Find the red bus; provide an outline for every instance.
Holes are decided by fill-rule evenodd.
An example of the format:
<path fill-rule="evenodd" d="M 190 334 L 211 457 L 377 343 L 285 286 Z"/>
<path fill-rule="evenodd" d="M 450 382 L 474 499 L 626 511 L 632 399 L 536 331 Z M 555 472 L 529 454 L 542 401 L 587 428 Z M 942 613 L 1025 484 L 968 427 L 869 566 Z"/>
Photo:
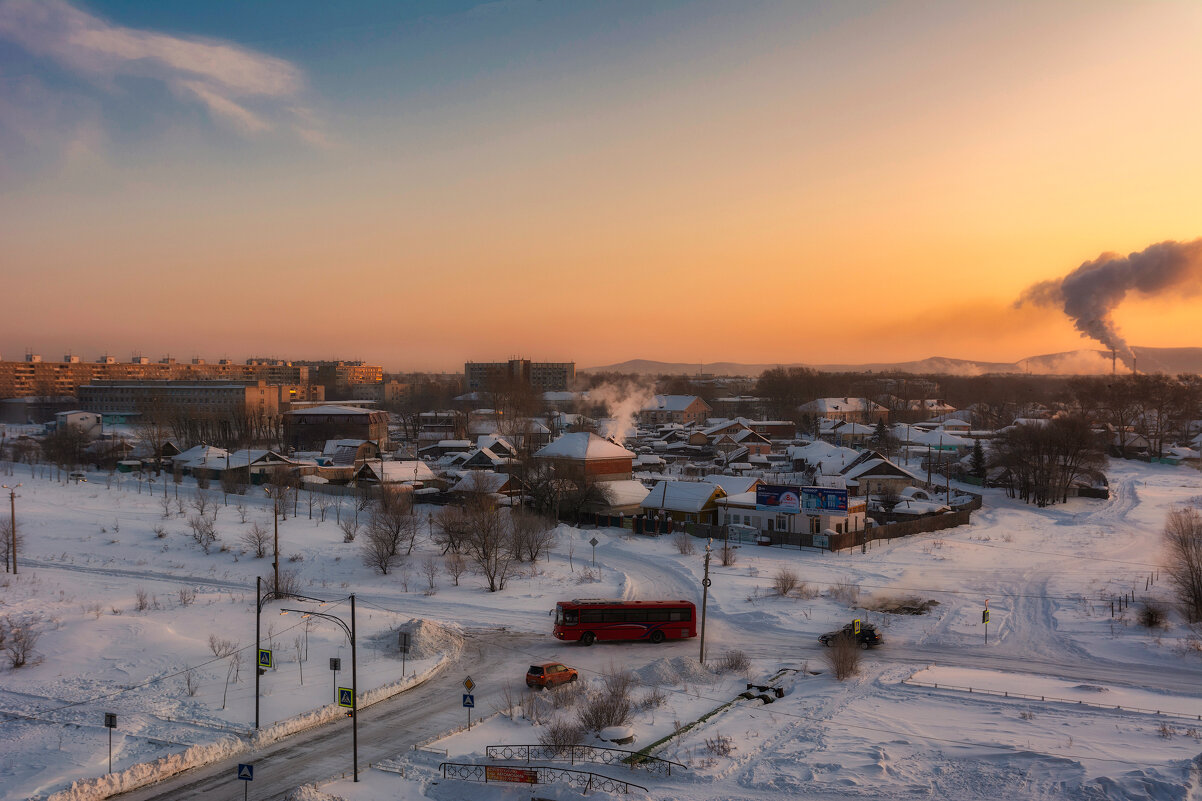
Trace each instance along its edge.
<path fill-rule="evenodd" d="M 685 600 L 663 601 L 636 601 L 593 599 L 579 599 L 557 603 L 554 612 L 555 619 L 553 633 L 558 640 L 577 641 L 587 646 L 598 640 L 646 640 L 656 644 L 668 639 L 696 637 L 696 612 L 694 603 Z"/>

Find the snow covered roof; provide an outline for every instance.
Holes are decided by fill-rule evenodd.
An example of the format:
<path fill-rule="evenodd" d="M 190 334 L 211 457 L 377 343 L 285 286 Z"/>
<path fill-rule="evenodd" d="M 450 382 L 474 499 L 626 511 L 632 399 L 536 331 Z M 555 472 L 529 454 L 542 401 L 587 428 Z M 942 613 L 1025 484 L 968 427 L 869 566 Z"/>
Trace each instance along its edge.
<path fill-rule="evenodd" d="M 319 406 L 295 409 L 286 413 L 292 415 L 369 415 L 382 413 L 377 409 L 365 408 L 354 406 L 327 404 Z"/>
<path fill-rule="evenodd" d="M 728 496 L 738 495 L 752 491 L 760 481 L 758 478 L 745 476 L 713 475 L 703 476 L 701 481 L 719 485 Z"/>
<path fill-rule="evenodd" d="M 880 468 L 885 468 L 883 473 L 879 471 L 876 475 L 889 474 L 907 477 L 915 482 L 920 480 L 911 472 L 881 457 L 869 458 L 845 468 L 841 473 L 845 479 L 853 480 Z"/>
<path fill-rule="evenodd" d="M 415 479 L 420 482 L 433 480 L 437 477 L 426 463 L 419 461 L 409 460 L 405 461 L 383 461 L 384 483 L 413 482 Z M 382 464 L 378 461 L 372 461 L 364 464 L 359 471 L 360 475 L 370 472 L 371 476 L 378 478 Z"/>
<path fill-rule="evenodd" d="M 365 443 L 375 443 L 371 440 L 355 439 L 332 439 L 325 442 L 322 452 L 323 455 L 333 455 L 339 448 L 346 447 L 351 447 L 356 449 Z"/>
<path fill-rule="evenodd" d="M 500 492 L 510 480 L 510 476 L 490 471 L 476 471 L 465 476 L 451 488 L 453 492 L 476 492 L 480 491 L 492 493 Z"/>
<path fill-rule="evenodd" d="M 643 411 L 684 411 L 695 402 L 699 401 L 709 408 L 702 399 L 694 395 L 655 395 L 651 401 L 643 407 Z"/>
<path fill-rule="evenodd" d="M 804 411 L 816 411 L 820 413 L 841 412 L 885 411 L 884 407 L 866 398 L 820 398 L 800 406 L 799 408 Z"/>
<path fill-rule="evenodd" d="M 663 509 L 682 512 L 698 512 L 705 508 L 713 498 L 725 497 L 726 493 L 720 486 L 707 482 L 659 481 L 640 505 L 646 509 Z"/>
<path fill-rule="evenodd" d="M 859 453 L 849 448 L 839 447 L 823 441 L 816 441 L 808 445 L 800 446 L 788 446 L 787 451 L 788 456 L 795 461 L 803 460 L 810 465 L 822 465 L 824 472 L 833 473 L 858 458 Z"/>
<path fill-rule="evenodd" d="M 609 505 L 613 507 L 633 506 L 641 504 L 650 492 L 640 481 L 631 479 L 607 482 L 600 485 L 604 491 Z"/>
<path fill-rule="evenodd" d="M 563 435 L 539 450 L 534 456 L 541 458 L 596 459 L 601 458 L 634 458 L 635 454 L 621 446 L 590 432 L 577 432 Z"/>

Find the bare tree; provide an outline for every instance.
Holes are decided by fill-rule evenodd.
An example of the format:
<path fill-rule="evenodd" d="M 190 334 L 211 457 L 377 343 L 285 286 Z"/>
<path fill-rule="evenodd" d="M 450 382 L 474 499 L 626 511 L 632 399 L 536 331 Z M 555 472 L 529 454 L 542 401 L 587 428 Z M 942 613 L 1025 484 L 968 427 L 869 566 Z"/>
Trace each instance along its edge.
<path fill-rule="evenodd" d="M 485 579 L 490 592 L 497 592 L 504 589 L 515 561 L 512 551 L 512 520 L 505 511 L 498 507 L 486 496 L 481 495 L 471 499 L 465 510 L 469 524 L 464 546 L 468 561 Z"/>
<path fill-rule="evenodd" d="M 1170 511 L 1166 518 L 1164 534 L 1168 548 L 1168 563 L 1166 569 L 1187 618 L 1191 622 L 1202 620 L 1202 513 L 1194 507 L 1181 507 Z"/>
<path fill-rule="evenodd" d="M 0 561 L 5 562 L 6 566 L 11 562 L 13 540 L 12 531 L 13 521 L 9 515 L 5 514 L 0 519 Z M 18 554 L 24 551 L 24 537 L 21 523 L 16 523 L 16 542 Z"/>
<path fill-rule="evenodd" d="M 207 516 L 212 507 L 212 500 L 208 492 L 203 489 L 198 487 L 191 503 L 192 508 L 196 511 L 199 516 L 203 517 Z"/>
<path fill-rule="evenodd" d="M 512 538 L 512 549 L 516 559 L 526 562 L 535 562 L 552 548 L 556 539 L 556 529 L 550 519 L 540 514 L 516 508 L 511 514 Z"/>
<path fill-rule="evenodd" d="M 256 521 L 252 523 L 250 529 L 243 534 L 241 538 L 242 543 L 254 554 L 255 558 L 264 558 L 271 540 L 271 534 L 267 529 Z"/>
<path fill-rule="evenodd" d="M 467 566 L 466 561 L 460 553 L 452 552 L 444 556 L 444 564 L 448 573 L 452 578 L 454 586 L 459 586 L 459 579 L 466 570 Z"/>
<path fill-rule="evenodd" d="M 440 570 L 438 560 L 432 556 L 428 556 L 422 562 L 420 568 L 421 574 L 425 576 L 428 583 L 427 592 L 432 595 L 437 589 L 437 576 Z"/>
<path fill-rule="evenodd" d="M 435 519 L 435 529 L 433 535 L 435 543 L 442 547 L 442 553 L 462 553 L 469 530 L 470 522 L 464 509 L 456 506 L 446 506 L 441 509 Z"/>
<path fill-rule="evenodd" d="M 40 637 L 40 631 L 36 629 L 29 623 L 13 622 L 8 619 L 0 621 L 0 628 L 4 633 L 2 639 L 10 666 L 14 669 L 22 667 L 30 663 L 34 658 L 34 649 Z"/>
<path fill-rule="evenodd" d="M 202 549 L 205 554 L 209 554 L 211 548 L 218 538 L 213 519 L 197 514 L 190 517 L 188 523 L 194 540 Z"/>

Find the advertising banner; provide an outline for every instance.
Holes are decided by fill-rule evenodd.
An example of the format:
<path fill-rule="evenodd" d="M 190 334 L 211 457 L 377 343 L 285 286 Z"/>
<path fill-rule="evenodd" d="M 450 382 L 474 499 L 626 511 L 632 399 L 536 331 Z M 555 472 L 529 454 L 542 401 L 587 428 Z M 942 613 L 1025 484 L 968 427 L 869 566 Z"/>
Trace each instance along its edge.
<path fill-rule="evenodd" d="M 756 508 L 760 511 L 787 513 L 799 513 L 801 509 L 801 488 L 796 486 L 778 485 L 759 485 L 756 489 Z"/>
<path fill-rule="evenodd" d="M 801 492 L 802 508 L 808 511 L 816 511 L 846 514 L 848 510 L 848 492 L 844 489 L 836 489 L 820 487 L 802 487 Z"/>
<path fill-rule="evenodd" d="M 537 784 L 537 772 L 531 769 L 515 768 L 489 765 L 485 767 L 485 773 L 486 781 L 492 781 L 511 782 L 533 784 Z"/>

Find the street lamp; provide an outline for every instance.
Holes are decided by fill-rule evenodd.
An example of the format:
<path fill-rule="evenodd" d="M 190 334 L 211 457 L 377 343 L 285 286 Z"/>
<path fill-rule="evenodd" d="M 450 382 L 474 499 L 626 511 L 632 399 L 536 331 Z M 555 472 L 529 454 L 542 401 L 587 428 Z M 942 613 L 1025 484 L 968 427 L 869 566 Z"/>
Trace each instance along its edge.
<path fill-rule="evenodd" d="M 4 489 L 8 489 L 10 496 L 10 522 L 11 544 L 10 543 L 12 572 L 15 576 L 17 573 L 17 532 L 15 521 L 15 490 L 24 484 L 18 483 L 12 486 L 6 485 L 0 485 Z M 8 566 L 6 562 L 6 570 Z"/>
<path fill-rule="evenodd" d="M 340 626 L 349 638 L 352 654 L 352 687 L 351 710 L 353 733 L 353 781 L 358 782 L 357 741 L 357 669 L 355 627 L 355 594 L 349 595 L 351 615 L 351 622 L 349 628 L 341 618 L 330 614 L 296 609 L 282 609 L 281 614 L 296 612 L 305 617 L 317 617 L 332 621 Z"/>
<path fill-rule="evenodd" d="M 263 671 L 258 664 L 258 654 L 261 638 L 261 612 L 264 605 L 271 600 L 287 598 L 292 598 L 324 604 L 324 600 L 299 595 L 295 593 L 281 592 L 274 588 L 263 594 L 261 588 L 262 579 L 257 575 L 256 580 L 256 647 L 255 654 L 256 660 L 255 683 L 255 728 L 258 729 L 260 724 L 259 687 L 260 683 L 259 679 Z"/>
<path fill-rule="evenodd" d="M 278 589 L 279 585 L 279 563 L 278 530 L 279 504 L 277 496 L 269 488 L 264 490 L 267 495 L 273 499 L 273 537 L 274 541 L 273 550 L 273 554 L 274 588 Z"/>

